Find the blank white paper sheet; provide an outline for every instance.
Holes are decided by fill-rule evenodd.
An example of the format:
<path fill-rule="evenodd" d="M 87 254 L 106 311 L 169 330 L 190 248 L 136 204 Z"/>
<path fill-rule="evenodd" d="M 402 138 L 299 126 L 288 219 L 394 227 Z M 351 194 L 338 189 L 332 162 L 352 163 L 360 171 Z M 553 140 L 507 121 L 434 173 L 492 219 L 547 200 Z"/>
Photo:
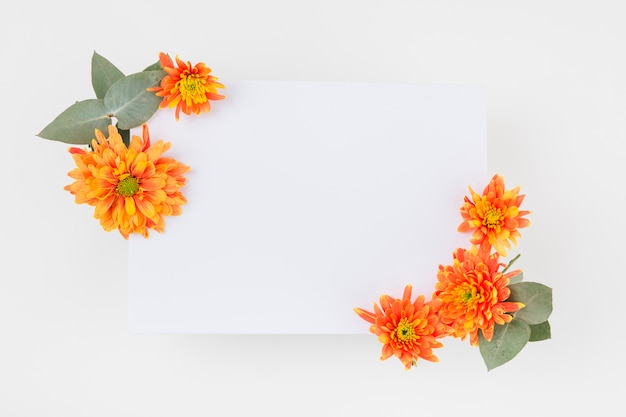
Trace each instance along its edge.
<path fill-rule="evenodd" d="M 479 192 L 488 183 L 485 90 L 480 86 L 326 82 L 222 81 L 226 99 L 212 103 L 211 112 L 174 119 L 173 109 L 159 110 L 148 123 L 152 143 L 160 138 L 173 144 L 165 154 L 191 166 L 183 192 L 188 201 L 181 216 L 166 217 L 164 234 L 151 232 L 149 239 L 132 235 L 129 242 L 129 329 L 134 334 L 169 333 L 259 334 L 368 334 L 370 325 L 353 313 L 354 306 L 371 310 L 383 293 L 400 298 L 406 284 L 413 284 L 413 295 L 424 294 L 428 300 L 434 289 L 439 264 L 450 264 L 454 248 L 469 246 L 469 235 L 456 231 L 461 221 L 459 210 L 470 185 Z"/>

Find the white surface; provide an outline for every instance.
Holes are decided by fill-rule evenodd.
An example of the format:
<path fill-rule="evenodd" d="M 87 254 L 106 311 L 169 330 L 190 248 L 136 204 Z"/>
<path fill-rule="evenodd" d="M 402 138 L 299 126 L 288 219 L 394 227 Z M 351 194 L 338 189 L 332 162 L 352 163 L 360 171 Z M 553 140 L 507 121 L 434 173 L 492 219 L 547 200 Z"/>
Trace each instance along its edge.
<path fill-rule="evenodd" d="M 621 297 L 626 291 L 625 273 L 620 262 L 624 257 L 625 216 L 626 62 L 622 52 L 626 41 L 624 1 L 530 1 L 324 0 L 312 2 L 234 0 L 178 3 L 116 1 L 94 6 L 62 0 L 58 2 L 12 2 L 3 8 L 0 78 L 2 97 L 2 203 L 0 209 L 0 416 L 102 417 L 241 416 L 272 414 L 276 416 L 484 415 L 487 407 L 510 416 L 613 415 L 622 408 L 624 364 Z M 114 233 L 104 234 L 88 207 L 77 206 L 63 189 L 73 164 L 64 144 L 49 143 L 33 136 L 72 102 L 93 96 L 89 81 L 90 58 L 94 49 L 128 73 L 141 69 L 162 50 L 195 61 L 206 61 L 221 79 L 469 84 L 486 87 L 489 170 L 503 174 L 509 186 L 521 185 L 533 225 L 522 231 L 517 264 L 528 278 L 554 287 L 553 339 L 528 346 L 511 363 L 487 373 L 478 352 L 465 344 L 447 342 L 439 354 L 440 362 L 405 372 L 397 359 L 379 362 L 380 344 L 373 335 L 263 336 L 197 335 L 132 336 L 128 331 L 128 244 Z M 247 307 L 234 299 L 232 309 Z"/>
<path fill-rule="evenodd" d="M 449 263 L 455 247 L 469 247 L 469 235 L 456 232 L 462 220 L 459 211 L 469 183 L 482 188 L 487 181 L 485 90 L 476 86 L 460 86 L 365 83 L 253 81 L 225 82 L 227 99 L 214 104 L 211 114 L 175 121 L 172 111 L 158 112 L 149 122 L 151 138 L 172 141 L 173 148 L 167 153 L 192 167 L 184 193 L 188 201 L 181 216 L 166 219 L 166 233 L 131 238 L 129 257 L 129 325 L 132 333 L 325 334 L 368 334 L 369 325 L 353 312 L 354 307 L 370 309 L 384 292 L 401 297 L 404 286 L 411 282 L 417 294 L 432 295 L 439 263 Z M 232 309 L 233 300 L 245 305 L 246 309 Z"/>

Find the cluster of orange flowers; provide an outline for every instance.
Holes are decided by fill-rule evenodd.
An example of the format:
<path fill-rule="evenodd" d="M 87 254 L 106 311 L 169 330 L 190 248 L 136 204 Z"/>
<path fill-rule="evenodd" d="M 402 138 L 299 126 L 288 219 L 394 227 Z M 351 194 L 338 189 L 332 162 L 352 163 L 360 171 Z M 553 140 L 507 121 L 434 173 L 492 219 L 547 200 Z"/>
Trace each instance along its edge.
<path fill-rule="evenodd" d="M 180 190 L 186 183 L 185 173 L 189 171 L 190 167 L 173 159 L 161 155 L 170 148 L 170 143 L 160 140 L 151 145 L 148 127 L 144 122 L 142 136 L 133 136 L 128 148 L 124 143 L 116 127 L 108 125 L 108 138 L 96 128 L 90 149 L 69 148 L 77 167 L 67 174 L 76 181 L 64 188 L 75 196 L 75 203 L 84 203 L 95 207 L 94 216 L 106 231 L 117 229 L 126 240 L 133 232 L 148 238 L 150 229 L 162 233 L 164 229 L 164 216 L 174 216 L 182 214 L 181 206 L 187 202 Z M 210 111 L 210 100 L 219 100 L 226 97 L 217 92 L 217 88 L 225 88 L 211 73 L 211 69 L 203 63 L 192 65 L 176 57 L 176 66 L 167 54 L 160 52 L 159 59 L 161 66 L 166 73 L 158 86 L 147 89 L 162 98 L 159 108 L 175 108 L 175 116 L 178 121 L 180 111 L 187 115 Z"/>
<path fill-rule="evenodd" d="M 371 324 L 370 330 L 383 345 L 381 361 L 395 355 L 408 370 L 416 364 L 419 358 L 434 362 L 439 361 L 431 349 L 444 346 L 438 339 L 449 336 L 465 340 L 468 335 L 471 345 L 478 346 L 479 330 L 487 341 L 491 341 L 495 326 L 511 322 L 512 314 L 525 306 L 520 302 L 507 302 L 510 292 L 508 285 L 510 279 L 521 271 L 503 272 L 506 265 L 499 262 L 500 256 L 506 256 L 506 249 L 520 237 L 518 229 L 530 226 L 530 221 L 523 217 L 531 213 L 519 209 L 525 195 L 519 195 L 519 187 L 506 191 L 503 177 L 496 173 L 480 195 L 470 188 L 471 198 L 466 196 L 460 210 L 463 221 L 458 227 L 459 232 L 473 232 L 470 242 L 473 246 L 469 249 L 458 248 L 454 251 L 452 265 L 439 265 L 435 289 L 430 300 L 426 302 L 422 294 L 415 301 L 411 301 L 411 285 L 406 285 L 402 299 L 397 299 L 386 295 L 380 296 L 380 306 L 374 302 L 374 312 L 358 308 L 353 309 L 359 316 Z"/>

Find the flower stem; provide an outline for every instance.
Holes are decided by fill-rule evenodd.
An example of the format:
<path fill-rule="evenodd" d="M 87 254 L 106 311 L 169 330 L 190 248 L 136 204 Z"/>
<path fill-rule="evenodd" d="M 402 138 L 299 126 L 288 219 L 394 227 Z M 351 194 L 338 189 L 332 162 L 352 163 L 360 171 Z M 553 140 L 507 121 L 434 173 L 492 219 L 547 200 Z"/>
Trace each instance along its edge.
<path fill-rule="evenodd" d="M 513 258 L 504 269 L 502 272 L 504 274 L 512 265 L 521 255 L 522 254 L 519 254 Z"/>

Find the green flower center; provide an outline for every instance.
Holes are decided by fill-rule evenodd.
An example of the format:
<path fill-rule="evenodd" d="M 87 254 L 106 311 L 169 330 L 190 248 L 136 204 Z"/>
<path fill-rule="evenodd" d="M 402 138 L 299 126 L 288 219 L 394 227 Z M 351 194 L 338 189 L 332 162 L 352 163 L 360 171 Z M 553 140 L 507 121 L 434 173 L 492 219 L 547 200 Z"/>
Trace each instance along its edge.
<path fill-rule="evenodd" d="M 501 210 L 497 208 L 491 207 L 484 215 L 482 223 L 490 229 L 495 228 L 501 224 L 502 220 L 502 214 Z"/>
<path fill-rule="evenodd" d="M 414 326 L 410 323 L 406 317 L 401 319 L 396 328 L 395 332 L 397 339 L 401 342 L 409 342 L 415 340 L 417 337 Z"/>
<path fill-rule="evenodd" d="M 120 195 L 126 197 L 130 197 L 134 195 L 139 191 L 140 187 L 138 179 L 133 177 L 128 174 L 121 177 L 116 187 L 116 192 Z"/>
<path fill-rule="evenodd" d="M 467 304 L 474 298 L 474 295 L 472 291 L 465 291 L 461 293 L 459 298 L 462 303 Z"/>
<path fill-rule="evenodd" d="M 484 297 L 480 290 L 475 286 L 468 283 L 465 283 L 458 287 L 456 292 L 457 300 L 458 304 L 462 305 L 467 309 L 472 309 L 478 304 L 484 302 Z"/>
<path fill-rule="evenodd" d="M 204 86 L 200 78 L 195 75 L 188 75 L 180 80 L 179 89 L 183 100 L 187 102 L 191 101 L 198 102 L 204 102 L 206 97 L 204 94 L 205 90 Z"/>

